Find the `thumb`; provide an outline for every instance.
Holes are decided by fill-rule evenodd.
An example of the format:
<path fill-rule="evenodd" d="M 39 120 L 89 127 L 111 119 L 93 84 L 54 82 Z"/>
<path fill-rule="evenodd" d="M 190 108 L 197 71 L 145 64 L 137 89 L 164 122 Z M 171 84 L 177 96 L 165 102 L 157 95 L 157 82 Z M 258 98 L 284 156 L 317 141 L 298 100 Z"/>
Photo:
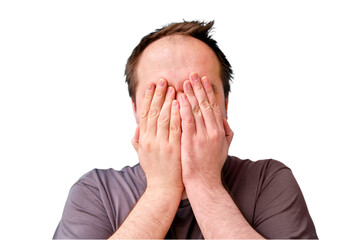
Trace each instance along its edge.
<path fill-rule="evenodd" d="M 136 152 L 138 152 L 139 147 L 139 143 L 140 129 L 139 125 L 137 125 L 136 129 L 135 134 L 131 141 L 134 148 L 135 148 Z"/>
<path fill-rule="evenodd" d="M 229 147 L 230 146 L 232 139 L 234 135 L 233 131 L 231 130 L 229 125 L 226 119 L 227 118 L 223 118 L 224 127 L 226 139 L 228 143 Z"/>

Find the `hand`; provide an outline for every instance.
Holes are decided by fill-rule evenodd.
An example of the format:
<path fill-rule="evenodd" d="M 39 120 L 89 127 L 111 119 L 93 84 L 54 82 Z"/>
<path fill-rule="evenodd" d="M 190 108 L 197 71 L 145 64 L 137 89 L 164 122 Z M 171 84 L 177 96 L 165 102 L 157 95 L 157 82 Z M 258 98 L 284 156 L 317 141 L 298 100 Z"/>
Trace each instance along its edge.
<path fill-rule="evenodd" d="M 167 87 L 167 81 L 161 78 L 157 83 L 155 91 L 152 83 L 148 85 L 145 94 L 139 122 L 135 135 L 132 141 L 134 147 L 138 153 L 139 161 L 145 173 L 147 180 L 147 187 L 157 191 L 160 190 L 177 192 L 181 195 L 184 189 L 182 181 L 181 171 L 180 150 L 181 133 L 179 105 L 175 97 L 175 91 L 173 87 Z"/>
<path fill-rule="evenodd" d="M 190 76 L 191 81 L 185 80 L 183 88 L 185 94 L 180 94 L 180 113 L 182 121 L 181 152 L 182 175 L 185 188 L 191 183 L 214 184 L 221 184 L 221 171 L 227 157 L 228 151 L 233 135 L 233 134 L 226 120 L 222 115 L 211 85 L 207 77 L 199 78 L 198 74 L 192 73 Z"/>

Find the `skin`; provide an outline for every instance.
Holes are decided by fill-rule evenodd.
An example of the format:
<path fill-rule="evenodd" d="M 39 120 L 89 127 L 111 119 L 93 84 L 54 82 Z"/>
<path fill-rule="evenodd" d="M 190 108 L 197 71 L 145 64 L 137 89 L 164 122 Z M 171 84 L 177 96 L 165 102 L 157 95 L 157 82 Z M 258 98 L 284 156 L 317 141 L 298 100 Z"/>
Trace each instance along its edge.
<path fill-rule="evenodd" d="M 189 73 L 196 72 L 201 76 L 207 76 L 213 86 L 216 98 L 221 110 L 223 116 L 226 117 L 227 105 L 227 100 L 224 96 L 222 83 L 220 77 L 220 66 L 216 56 L 212 49 L 201 41 L 197 39 L 185 36 L 170 36 L 158 40 L 148 46 L 141 55 L 138 65 L 136 73 L 138 79 L 138 83 L 136 93 L 136 105 L 133 101 L 133 107 L 134 113 L 137 123 L 139 123 L 139 113 L 141 113 L 146 86 L 150 83 L 156 84 L 160 78 L 166 79 L 169 86 L 173 86 L 178 94 L 184 92 L 183 85 L 184 81 L 189 79 Z"/>
<path fill-rule="evenodd" d="M 227 105 L 228 101 L 224 96 L 223 87 L 220 75 L 220 64 L 213 50 L 201 41 L 197 39 L 185 36 L 170 36 L 158 40 L 146 48 L 142 54 L 139 61 L 136 74 L 139 79 L 136 94 L 136 105 L 133 101 L 133 107 L 134 115 L 138 124 L 140 123 L 141 114 L 143 111 L 143 104 L 146 91 L 148 85 L 152 84 L 156 85 L 159 78 L 165 79 L 168 87 L 173 87 L 176 93 L 175 98 L 179 99 L 185 88 L 185 81 L 190 79 L 189 73 L 195 70 L 201 75 L 207 74 L 208 79 L 211 79 L 211 83 L 215 96 L 217 104 L 223 116 L 227 118 Z M 182 195 L 182 199 L 187 198 L 186 191 Z"/>
<path fill-rule="evenodd" d="M 127 218 L 117 231 L 111 238 L 164 238 L 170 227 L 175 215 L 184 191 L 185 190 L 200 228 L 205 238 L 234 238 L 263 239 L 260 235 L 249 225 L 221 183 L 221 171 L 227 156 L 233 134 L 226 120 L 227 101 L 224 97 L 223 89 L 219 72 L 219 63 L 214 53 L 206 44 L 192 37 L 174 36 L 160 39 L 149 45 L 142 54 L 137 69 L 137 76 L 139 80 L 136 95 L 136 105 L 133 101 L 134 114 L 138 125 L 132 142 L 138 154 L 140 163 L 145 173 L 147 180 L 147 189 Z"/>

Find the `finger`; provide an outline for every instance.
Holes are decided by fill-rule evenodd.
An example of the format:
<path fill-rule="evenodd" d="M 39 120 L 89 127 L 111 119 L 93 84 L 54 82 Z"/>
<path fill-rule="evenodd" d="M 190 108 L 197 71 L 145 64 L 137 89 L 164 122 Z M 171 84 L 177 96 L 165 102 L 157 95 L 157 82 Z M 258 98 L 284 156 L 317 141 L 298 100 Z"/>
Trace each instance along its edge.
<path fill-rule="evenodd" d="M 205 126 L 204 121 L 201 110 L 199 106 L 190 81 L 188 80 L 187 79 L 184 83 L 183 90 L 184 88 L 184 92 L 189 103 L 191 108 L 191 112 L 193 115 L 195 120 L 196 128 L 196 132 L 205 131 Z"/>
<path fill-rule="evenodd" d="M 156 135 L 157 129 L 157 123 L 160 112 L 164 101 L 166 89 L 167 89 L 167 84 L 166 80 L 162 79 L 160 79 L 157 83 L 154 95 L 151 104 L 150 109 L 148 115 L 146 132 L 151 135 Z"/>
<path fill-rule="evenodd" d="M 138 124 L 136 128 L 135 134 L 131 141 L 134 148 L 135 148 L 136 152 L 138 152 L 139 146 L 140 129 L 140 127 Z"/>
<path fill-rule="evenodd" d="M 148 115 L 150 108 L 154 92 L 154 85 L 155 84 L 151 83 L 147 85 L 147 86 L 144 97 L 142 107 L 139 124 L 140 124 L 140 130 L 141 134 L 144 134 L 146 132 Z"/>
<path fill-rule="evenodd" d="M 210 104 L 214 118 L 219 126 L 223 125 L 223 118 L 220 107 L 218 103 L 214 92 L 211 84 L 209 80 L 205 75 L 201 80 L 202 82 Z"/>
<path fill-rule="evenodd" d="M 199 107 L 203 116 L 203 120 L 206 128 L 209 129 L 214 129 L 217 127 L 217 123 L 206 92 L 204 88 L 203 83 L 200 79 L 198 74 L 196 73 L 191 73 L 190 76 L 193 91 Z M 190 99 L 190 103 L 192 103 L 191 101 Z"/>
<path fill-rule="evenodd" d="M 181 93 L 182 94 L 179 94 L 180 111 L 181 123 L 183 134 L 192 134 L 196 132 L 196 129 L 194 115 L 193 115 L 191 106 L 185 94 Z"/>
<path fill-rule="evenodd" d="M 165 140 L 168 141 L 169 135 L 169 126 L 170 122 L 171 106 L 172 102 L 175 97 L 175 91 L 173 87 L 168 87 L 167 92 L 165 98 L 165 100 L 161 109 L 157 124 L 157 133 L 156 133 L 160 138 Z"/>
<path fill-rule="evenodd" d="M 178 101 L 176 100 L 174 100 L 172 101 L 171 112 L 170 126 L 169 141 L 171 143 L 180 143 L 181 135 L 181 125 L 180 114 L 179 110 L 180 110 Z"/>
<path fill-rule="evenodd" d="M 225 133 L 226 139 L 228 143 L 228 145 L 229 147 L 231 143 L 233 138 L 234 133 L 233 132 L 230 128 L 230 127 L 226 119 L 227 118 L 223 118 L 223 122 Z"/>

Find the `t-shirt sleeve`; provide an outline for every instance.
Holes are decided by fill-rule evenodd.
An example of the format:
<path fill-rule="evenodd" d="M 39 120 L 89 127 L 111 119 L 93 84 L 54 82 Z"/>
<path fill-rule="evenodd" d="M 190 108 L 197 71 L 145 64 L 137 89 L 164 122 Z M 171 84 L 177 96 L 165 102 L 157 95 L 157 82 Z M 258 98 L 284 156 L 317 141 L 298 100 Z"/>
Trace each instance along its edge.
<path fill-rule="evenodd" d="M 71 188 L 64 210 L 62 217 L 53 237 L 55 239 L 106 239 L 112 235 L 111 225 L 105 209 L 102 203 L 99 191 L 96 187 L 87 184 L 83 182 L 79 181 Z"/>
<path fill-rule="evenodd" d="M 254 226 L 256 230 L 266 238 L 275 238 L 279 239 L 283 238 L 288 239 L 317 239 L 315 228 L 307 208 L 305 200 L 299 186 L 296 181 L 290 169 L 279 162 L 273 161 L 268 167 L 266 176 L 261 185 L 254 213 Z"/>

